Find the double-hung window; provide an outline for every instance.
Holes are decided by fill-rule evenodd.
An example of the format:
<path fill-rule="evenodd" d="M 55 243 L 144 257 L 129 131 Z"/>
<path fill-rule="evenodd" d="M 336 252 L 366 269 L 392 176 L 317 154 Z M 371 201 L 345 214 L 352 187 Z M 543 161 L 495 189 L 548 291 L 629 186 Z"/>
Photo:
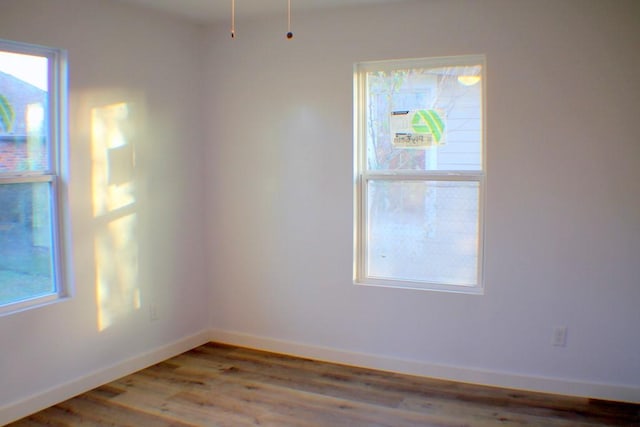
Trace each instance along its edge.
<path fill-rule="evenodd" d="M 480 55 L 358 63 L 355 67 L 355 248 L 354 274 L 356 283 L 396 287 L 475 293 L 482 293 L 483 197 L 485 184 L 484 139 L 484 82 L 485 58 Z"/>
<path fill-rule="evenodd" d="M 63 50 L 9 41 L 0 40 L 0 314 L 48 302 L 64 296 L 66 291 L 63 284 L 61 230 L 61 153 L 64 130 L 64 112 L 66 73 L 66 56 Z"/>

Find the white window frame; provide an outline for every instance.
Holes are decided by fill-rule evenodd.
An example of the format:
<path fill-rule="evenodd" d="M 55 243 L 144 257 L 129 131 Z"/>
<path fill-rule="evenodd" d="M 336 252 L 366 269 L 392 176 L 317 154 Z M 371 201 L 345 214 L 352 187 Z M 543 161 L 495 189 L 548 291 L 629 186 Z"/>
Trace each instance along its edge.
<path fill-rule="evenodd" d="M 453 57 L 423 58 L 400 60 L 362 62 L 354 64 L 354 253 L 353 280 L 355 285 L 364 285 L 473 294 L 484 294 L 483 270 L 484 246 L 484 203 L 486 188 L 486 61 L 485 55 L 466 55 Z M 399 69 L 473 65 L 482 64 L 482 77 L 480 83 L 482 87 L 481 112 L 481 169 L 476 171 L 451 170 L 439 171 L 415 171 L 411 170 L 389 171 L 371 171 L 367 169 L 367 125 L 366 121 L 367 99 L 366 74 L 372 71 L 388 71 Z M 367 193 L 368 183 L 373 180 L 402 181 L 477 182 L 479 187 L 477 267 L 477 279 L 475 285 L 457 285 L 397 279 L 377 278 L 368 275 L 367 256 L 368 252 L 367 231 L 368 224 Z"/>
<path fill-rule="evenodd" d="M 0 305 L 0 316 L 47 304 L 70 296 L 71 288 L 68 278 L 66 266 L 68 259 L 65 242 L 67 217 L 66 184 L 67 123 L 67 51 L 62 49 L 8 40 L 0 39 L 0 51 L 5 51 L 48 58 L 48 124 L 47 135 L 48 165 L 47 170 L 37 171 L 0 172 L 0 184 L 37 183 L 50 183 L 50 204 L 52 243 L 51 248 L 53 271 L 52 278 L 54 291 L 48 294 L 14 302 Z"/>

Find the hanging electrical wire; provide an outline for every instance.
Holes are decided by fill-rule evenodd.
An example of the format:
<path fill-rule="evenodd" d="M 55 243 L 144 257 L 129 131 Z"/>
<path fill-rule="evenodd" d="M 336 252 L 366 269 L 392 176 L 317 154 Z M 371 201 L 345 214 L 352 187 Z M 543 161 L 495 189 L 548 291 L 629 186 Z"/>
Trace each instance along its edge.
<path fill-rule="evenodd" d="M 231 38 L 235 38 L 235 0 L 232 0 L 231 9 Z"/>
<path fill-rule="evenodd" d="M 286 39 L 293 39 L 293 33 L 291 30 L 291 0 L 286 0 L 288 1 L 287 8 L 287 28 Z M 230 32 L 231 38 L 235 38 L 235 14 L 236 16 L 235 9 L 235 0 L 231 0 L 231 30 Z"/>
<path fill-rule="evenodd" d="M 287 39 L 291 39 L 293 38 L 293 34 L 291 30 L 291 0 L 288 0 L 288 6 L 287 10 L 288 18 L 288 31 L 286 35 Z"/>

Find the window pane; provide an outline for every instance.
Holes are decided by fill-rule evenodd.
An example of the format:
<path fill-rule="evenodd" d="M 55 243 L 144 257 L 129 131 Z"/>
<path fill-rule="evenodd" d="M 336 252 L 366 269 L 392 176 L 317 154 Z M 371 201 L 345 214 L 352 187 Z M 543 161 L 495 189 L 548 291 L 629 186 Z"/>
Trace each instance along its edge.
<path fill-rule="evenodd" d="M 48 76 L 48 58 L 41 56 L 20 54 L 0 50 L 0 173 L 9 173 L 21 171 L 45 171 L 49 169 L 49 159 L 47 135 L 49 113 L 48 108 L 49 103 Z"/>
<path fill-rule="evenodd" d="M 0 184 L 0 191 L 0 247 L 0 305 L 54 293 L 56 289 L 53 271 L 51 206 L 50 208 L 51 184 L 47 182 L 40 183 Z"/>
<path fill-rule="evenodd" d="M 366 134 L 367 168 L 371 170 L 419 170 L 432 171 L 455 170 L 482 170 L 482 146 L 482 68 L 480 64 L 475 65 L 440 67 L 423 67 L 385 71 L 371 71 L 366 73 Z"/>
<path fill-rule="evenodd" d="M 368 277 L 382 279 L 390 279 L 451 285 L 473 286 L 477 284 L 478 246 L 479 183 L 454 181 L 370 180 L 367 187 L 368 207 L 367 253 Z"/>

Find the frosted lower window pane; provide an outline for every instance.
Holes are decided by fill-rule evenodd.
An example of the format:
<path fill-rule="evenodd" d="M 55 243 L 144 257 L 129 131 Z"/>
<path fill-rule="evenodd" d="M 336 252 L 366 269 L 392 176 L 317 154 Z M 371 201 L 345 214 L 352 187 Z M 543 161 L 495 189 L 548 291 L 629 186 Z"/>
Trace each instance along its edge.
<path fill-rule="evenodd" d="M 477 285 L 478 257 L 478 242 L 479 186 L 478 182 L 371 180 L 368 184 L 368 193 L 367 276 L 374 278 L 453 285 L 472 286 Z"/>

